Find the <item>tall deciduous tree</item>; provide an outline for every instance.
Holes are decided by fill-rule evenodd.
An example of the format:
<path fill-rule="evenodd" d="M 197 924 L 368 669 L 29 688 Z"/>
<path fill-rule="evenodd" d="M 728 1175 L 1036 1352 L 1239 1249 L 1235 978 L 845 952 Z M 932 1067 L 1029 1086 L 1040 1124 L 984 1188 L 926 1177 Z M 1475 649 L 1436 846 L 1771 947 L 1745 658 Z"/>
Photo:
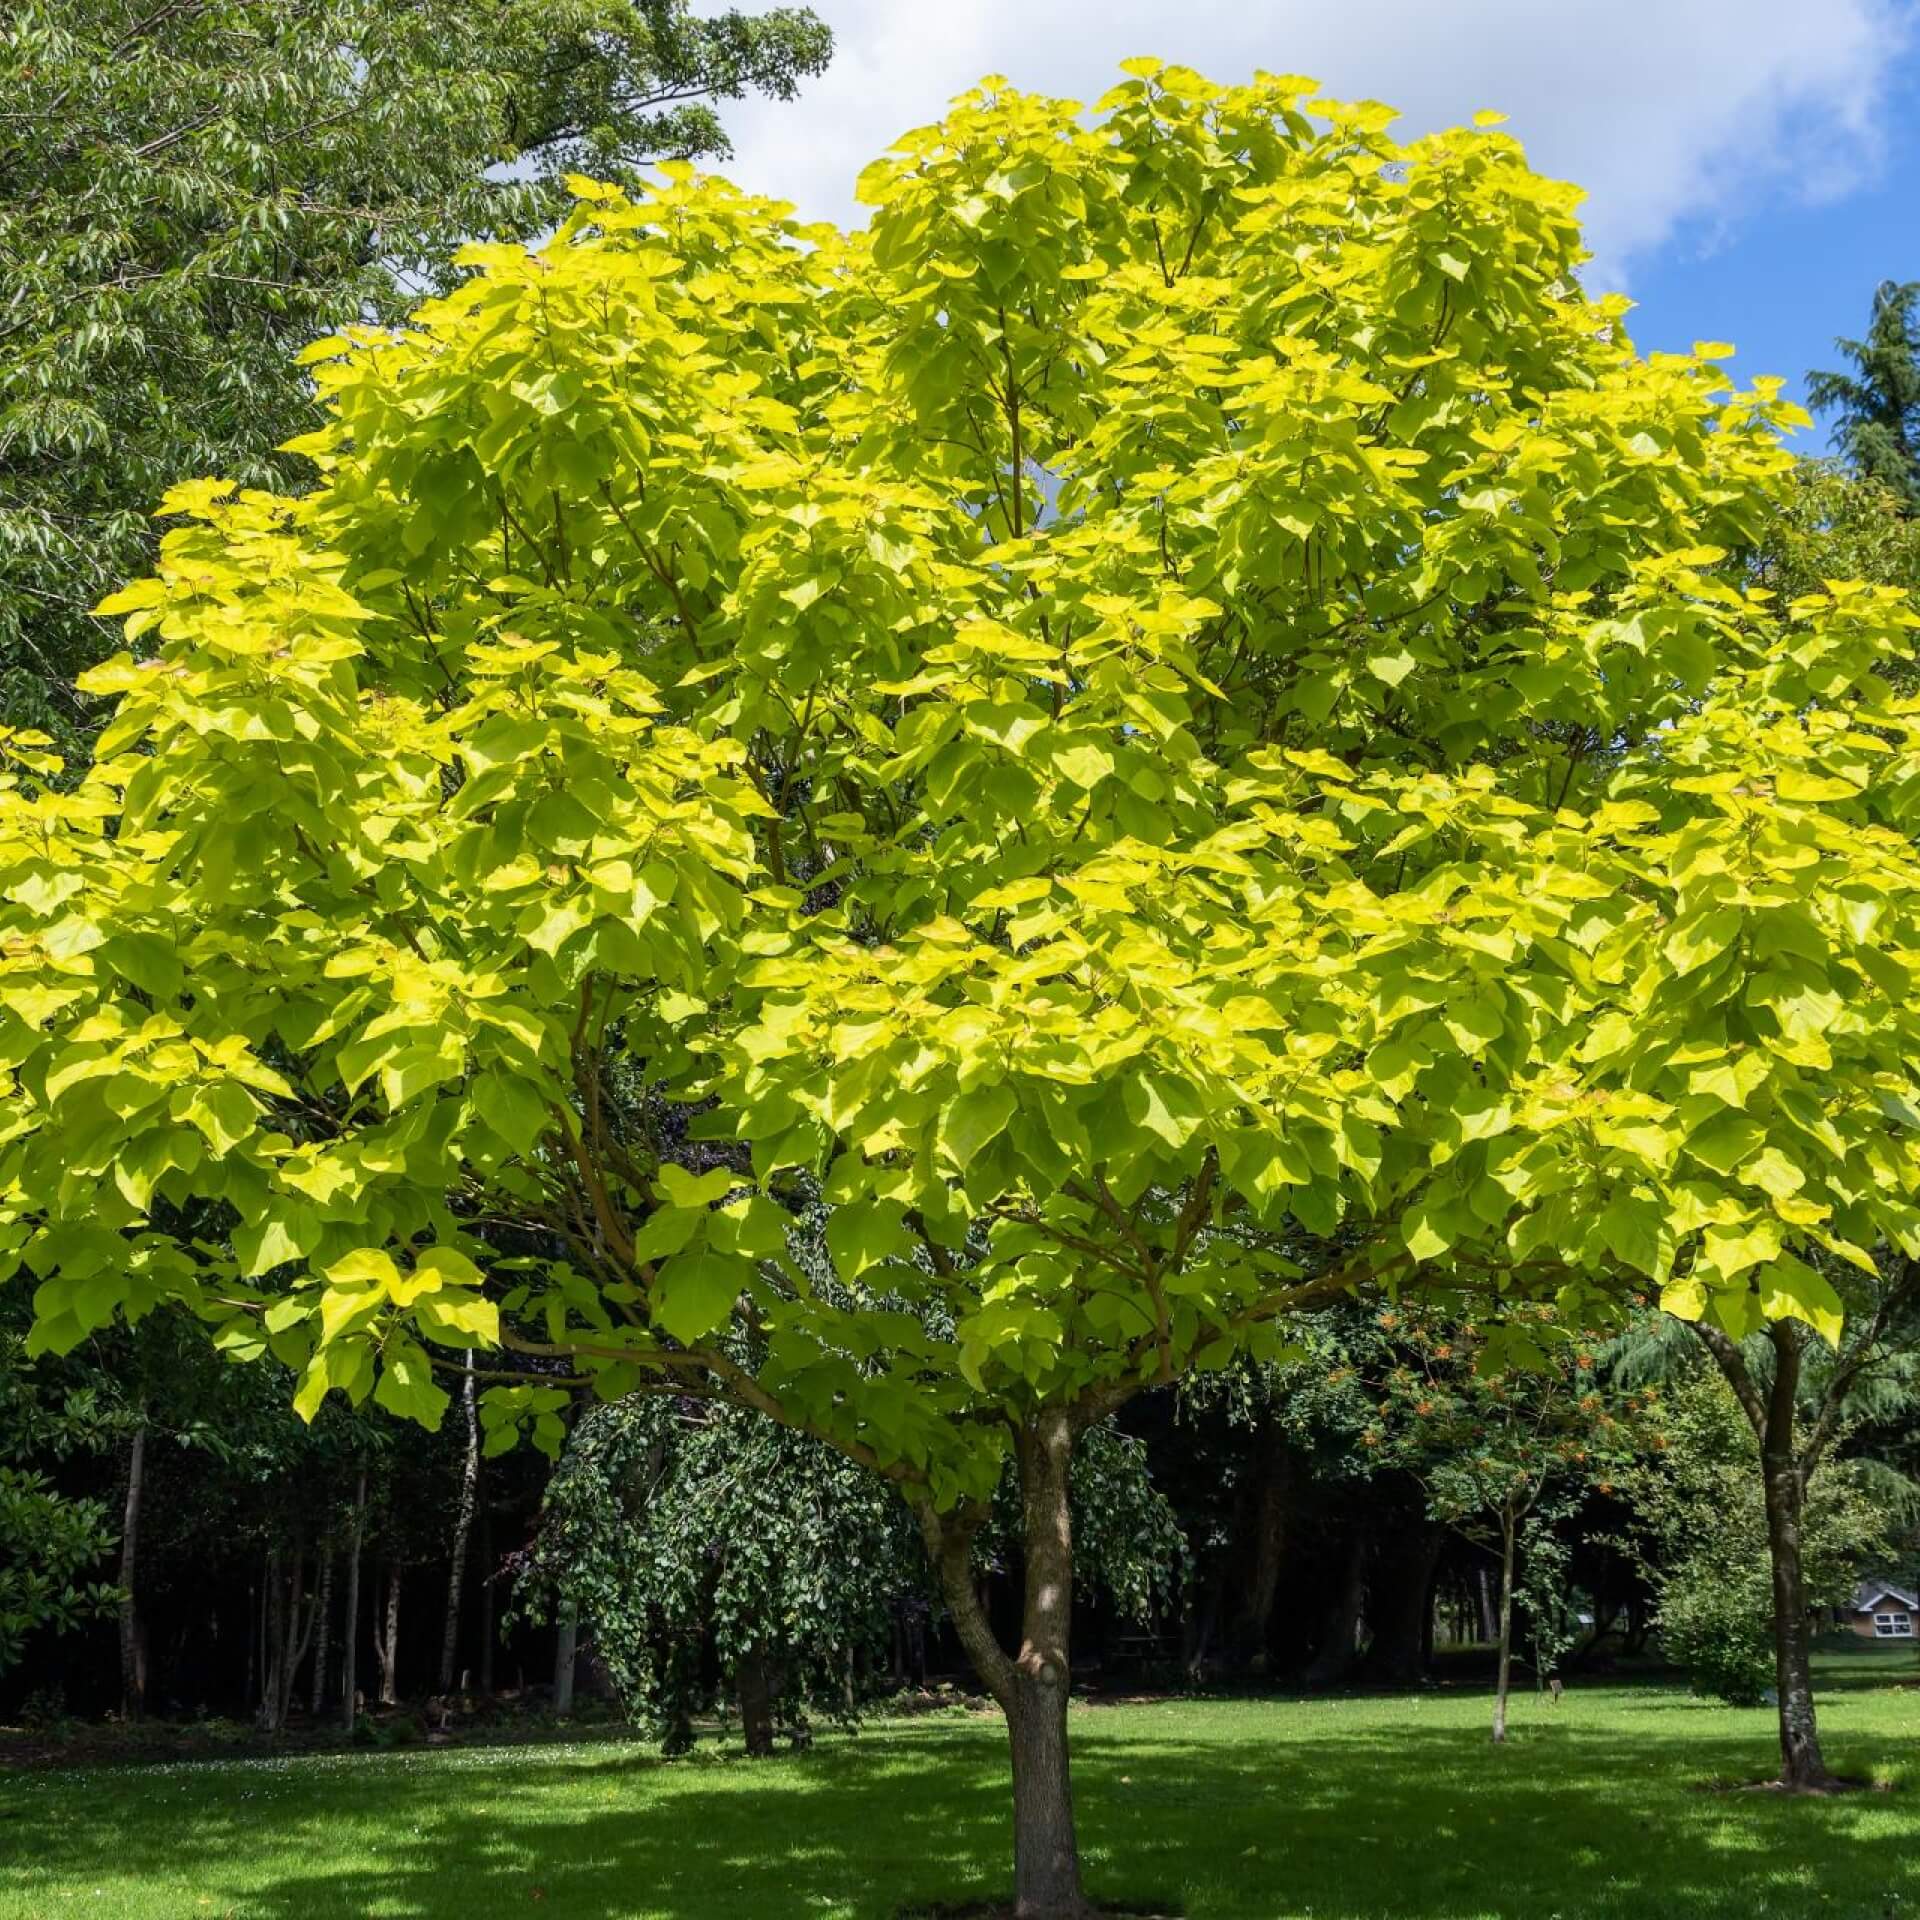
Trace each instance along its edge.
<path fill-rule="evenodd" d="M 104 652 L 109 636 L 88 610 L 109 585 L 150 564 L 153 503 L 182 475 L 213 471 L 254 484 L 286 484 L 293 471 L 276 446 L 313 423 L 311 385 L 292 363 L 294 350 L 339 323 L 399 315 L 414 283 L 466 236 L 534 233 L 561 217 L 560 171 L 727 151 L 715 103 L 758 91 L 785 98 L 827 62 L 831 35 L 806 9 L 694 14 L 677 0 L 234 0 L 22 0 L 0 24 L 0 719 L 73 722 L 70 676 Z"/>
<path fill-rule="evenodd" d="M 1683 1612 L 1691 1617 L 1684 1631 L 1697 1643 L 1716 1637 L 1691 1623 L 1712 1620 L 1711 1602 L 1702 1607 L 1702 1588 L 1716 1583 L 1730 1594 L 1750 1585 L 1738 1572 L 1759 1541 L 1767 1571 L 1770 1662 L 1778 1711 L 1783 1785 L 1817 1791 L 1832 1784 L 1819 1737 L 1811 1665 L 1812 1608 L 1832 1603 L 1864 1568 L 1860 1559 L 1896 1530 L 1891 1513 L 1880 1531 L 1856 1518 L 1864 1502 L 1836 1457 L 1854 1428 L 1867 1422 L 1910 1417 L 1920 1373 L 1920 1262 L 1903 1257 L 1886 1273 L 1845 1270 L 1839 1281 L 1848 1305 L 1844 1328 L 1831 1347 L 1796 1319 L 1775 1320 L 1742 1341 L 1706 1317 L 1689 1320 L 1684 1338 L 1710 1355 L 1745 1422 L 1751 1447 L 1712 1445 L 1717 1428 L 1710 1409 L 1693 1408 L 1692 1457 L 1680 1457 L 1670 1478 L 1639 1476 L 1644 1529 L 1665 1548 L 1662 1609 L 1670 1635 Z M 1684 1377 L 1690 1352 L 1676 1358 L 1673 1343 L 1644 1330 L 1621 1344 L 1616 1365 L 1626 1378 Z M 1720 1539 L 1695 1541 L 1701 1516 L 1727 1501 L 1721 1479 L 1745 1476 L 1750 1526 L 1732 1515 Z M 1743 1662 L 1732 1656 L 1718 1663 L 1738 1686 Z"/>
<path fill-rule="evenodd" d="M 1730 393 L 1711 350 L 1641 360 L 1613 303 L 1582 296 L 1574 190 L 1542 179 L 1492 126 L 1395 144 L 1386 108 L 1322 100 L 1293 78 L 1230 89 L 1145 61 L 1098 113 L 989 84 L 868 172 L 869 230 L 844 236 L 679 169 L 638 198 L 592 183 L 550 246 L 470 248 L 471 279 L 408 325 L 325 341 L 308 354 L 329 405 L 307 498 L 182 487 L 158 575 L 113 598 L 135 649 L 87 677 L 118 709 L 71 788 L 42 744 L 14 738 L 0 808 L 0 1229 L 36 1292 L 42 1344 L 179 1299 L 231 1350 L 297 1364 L 303 1410 L 335 1390 L 437 1423 L 463 1350 L 492 1349 L 482 1422 L 556 1442 L 566 1390 L 709 1392 L 819 1436 L 899 1489 L 914 1511 L 969 1653 L 1009 1721 L 1019 1911 L 1083 1914 L 1068 1757 L 1074 1445 L 1131 1395 L 1240 1354 L 1277 1355 L 1295 1311 L 1374 1282 L 1552 1289 L 1570 1316 L 1630 1272 L 1734 1335 L 1791 1315 L 1833 1330 L 1839 1302 L 1800 1249 L 1920 1242 L 1911 1063 L 1920 1058 L 1916 721 L 1879 674 L 1920 622 L 1894 591 L 1841 586 L 1779 613 L 1722 556 L 1756 537 L 1785 470 L 1775 392 Z M 1008 1649 L 977 1603 L 969 1550 L 1009 1458 L 1023 1488 L 1024 1624 Z M 834 1286 L 793 1258 L 797 1218 L 824 1204 Z M 177 1229 L 192 1202 L 230 1208 L 232 1260 Z"/>
<path fill-rule="evenodd" d="M 1910 514 L 1920 509 L 1920 280 L 1903 283 L 1888 280 L 1876 289 L 1865 339 L 1840 338 L 1834 343 L 1852 371 L 1812 371 L 1808 376 L 1808 394 L 1814 409 L 1837 415 L 1833 438 L 1856 473 L 1896 494 Z"/>

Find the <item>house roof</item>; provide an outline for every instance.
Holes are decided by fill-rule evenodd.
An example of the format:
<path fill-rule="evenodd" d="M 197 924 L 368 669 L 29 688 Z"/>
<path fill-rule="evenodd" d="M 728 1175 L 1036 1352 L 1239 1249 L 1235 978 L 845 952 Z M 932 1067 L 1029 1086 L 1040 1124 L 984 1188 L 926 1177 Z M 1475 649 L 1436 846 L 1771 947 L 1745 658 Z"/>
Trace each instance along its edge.
<path fill-rule="evenodd" d="M 1853 1601 L 1853 1611 L 1862 1613 L 1874 1610 L 1882 1599 L 1893 1599 L 1908 1610 L 1920 1606 L 1920 1597 L 1913 1592 L 1883 1581 L 1870 1581 L 1858 1586 Z"/>

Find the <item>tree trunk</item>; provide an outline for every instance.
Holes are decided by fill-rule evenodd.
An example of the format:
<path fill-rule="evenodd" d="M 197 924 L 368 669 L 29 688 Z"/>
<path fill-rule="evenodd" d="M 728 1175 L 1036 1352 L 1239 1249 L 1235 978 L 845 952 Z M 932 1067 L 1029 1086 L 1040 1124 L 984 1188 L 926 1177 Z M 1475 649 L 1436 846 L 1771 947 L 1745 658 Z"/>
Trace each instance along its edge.
<path fill-rule="evenodd" d="M 357 1481 L 348 1556 L 342 1635 L 342 1727 L 351 1734 L 356 1722 L 357 1656 L 361 1559 L 366 1498 L 366 1469 L 362 1466 Z"/>
<path fill-rule="evenodd" d="M 306 1604 L 304 1540 L 296 1533 L 293 1552 L 284 1656 L 280 1674 L 280 1688 L 275 1704 L 274 1731 L 284 1730 L 288 1722 L 297 1675 L 307 1655 L 318 1612 L 317 1600 Z"/>
<path fill-rule="evenodd" d="M 1417 1686 L 1426 1676 L 1430 1656 L 1434 1573 L 1445 1541 L 1445 1528 L 1426 1518 L 1409 1518 L 1396 1532 L 1392 1547 L 1383 1541 L 1375 1556 L 1374 1576 L 1365 1608 L 1372 1637 L 1366 1663 L 1367 1679 L 1392 1686 Z"/>
<path fill-rule="evenodd" d="M 1324 1640 L 1303 1677 L 1308 1688 L 1336 1685 L 1349 1676 L 1355 1662 L 1364 1611 L 1367 1538 L 1357 1527 L 1350 1536 L 1339 1591 L 1329 1612 Z"/>
<path fill-rule="evenodd" d="M 137 1603 L 137 1548 L 144 1484 L 144 1461 L 147 1429 L 143 1418 L 133 1431 L 130 1444 L 123 1521 L 119 1582 L 123 1595 L 119 1613 L 119 1646 L 121 1666 L 123 1716 L 130 1720 L 140 1718 L 144 1712 L 146 1683 L 144 1636 Z"/>
<path fill-rule="evenodd" d="M 1766 1468 L 1766 1500 L 1773 1587 L 1776 1669 L 1782 1785 L 1796 1791 L 1822 1790 L 1832 1784 L 1819 1742 L 1810 1668 L 1810 1631 L 1803 1572 L 1801 1534 L 1804 1489 L 1798 1467 L 1791 1461 L 1768 1460 Z"/>
<path fill-rule="evenodd" d="M 390 1707 L 398 1701 L 397 1674 L 398 1631 L 402 1570 L 400 1561 L 390 1562 L 384 1621 L 384 1636 L 377 1621 L 375 1633 L 375 1648 L 381 1671 L 379 1703 Z"/>
<path fill-rule="evenodd" d="M 484 1696 L 492 1697 L 495 1686 L 495 1649 L 496 1636 L 494 1575 L 496 1571 L 493 1540 L 492 1511 L 485 1494 L 483 1469 L 478 1505 L 480 1536 L 480 1587 L 479 1592 L 480 1624 L 479 1689 Z"/>
<path fill-rule="evenodd" d="M 577 1656 L 578 1604 L 570 1600 L 564 1604 L 558 1620 L 553 1685 L 553 1708 L 556 1714 L 571 1713 L 574 1695 Z"/>
<path fill-rule="evenodd" d="M 275 1543 L 268 1548 L 263 1600 L 265 1619 L 263 1633 L 262 1684 L 256 1722 L 264 1733 L 276 1729 L 288 1637 L 280 1547 Z"/>
<path fill-rule="evenodd" d="M 1247 1518 L 1251 1534 L 1248 1576 L 1234 1625 L 1234 1660 L 1243 1672 L 1263 1674 L 1268 1666 L 1270 1629 L 1283 1560 L 1287 1514 L 1294 1481 L 1293 1458 L 1279 1419 L 1270 1411 L 1263 1418 L 1256 1485 Z"/>
<path fill-rule="evenodd" d="M 310 1700 L 310 1710 L 317 1723 L 325 1703 L 334 1565 L 334 1552 L 329 1548 L 323 1553 L 318 1593 L 316 1603 Z"/>
<path fill-rule="evenodd" d="M 1474 1591 L 1478 1613 L 1479 1638 L 1483 1644 L 1492 1645 L 1497 1641 L 1499 1631 L 1497 1606 L 1488 1569 L 1483 1563 L 1475 1568 Z"/>
<path fill-rule="evenodd" d="M 1067 1711 L 1070 1682 L 1072 1550 L 1068 1494 L 1074 1426 L 1068 1413 L 1053 1408 L 1037 1415 L 1017 1436 L 1023 1511 L 1024 1585 L 1022 1645 L 1011 1659 L 996 1640 L 971 1578 L 970 1546 L 983 1514 L 941 1515 L 926 1507 L 920 1517 L 958 1635 L 980 1677 L 1003 1710 L 1008 1724 L 1013 1788 L 1015 1909 L 1018 1920 L 1091 1920 L 1082 1886 L 1071 1792 Z"/>
<path fill-rule="evenodd" d="M 443 1638 L 439 1670 L 439 1689 L 443 1695 L 453 1688 L 468 1540 L 475 1508 L 479 1459 L 479 1435 L 475 1399 L 472 1351 L 466 1354 L 462 1396 L 467 1434 L 467 1442 L 451 1549 Z"/>
<path fill-rule="evenodd" d="M 1736 1341 L 1704 1323 L 1694 1323 L 1694 1332 L 1709 1348 L 1746 1412 L 1759 1441 L 1769 1541 L 1782 1786 L 1793 1791 L 1821 1791 L 1833 1785 L 1819 1743 L 1810 1667 L 1810 1627 L 1802 1557 L 1802 1521 L 1808 1466 L 1799 1460 L 1796 1423 L 1806 1333 L 1798 1320 L 1776 1320 L 1766 1328 L 1775 1355 L 1774 1377 L 1764 1397 Z"/>
<path fill-rule="evenodd" d="M 1496 1745 L 1506 1741 L 1511 1669 L 1513 1593 L 1517 1520 L 1511 1512 L 1503 1512 L 1501 1571 L 1498 1608 L 1498 1642 L 1496 1688 L 1491 1739 Z"/>
<path fill-rule="evenodd" d="M 765 1655 L 756 1651 L 742 1656 L 735 1664 L 735 1691 L 741 1715 L 746 1751 L 751 1757 L 766 1757 L 774 1752 L 775 1734 L 772 1688 Z"/>

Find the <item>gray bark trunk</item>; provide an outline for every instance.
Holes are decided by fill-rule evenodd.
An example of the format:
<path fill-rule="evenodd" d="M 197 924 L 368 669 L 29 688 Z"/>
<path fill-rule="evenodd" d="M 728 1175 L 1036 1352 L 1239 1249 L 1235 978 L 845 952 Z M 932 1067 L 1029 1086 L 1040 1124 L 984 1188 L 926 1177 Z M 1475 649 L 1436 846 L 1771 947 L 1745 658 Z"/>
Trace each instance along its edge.
<path fill-rule="evenodd" d="M 1498 1639 L 1498 1610 L 1488 1569 L 1483 1563 L 1475 1568 L 1474 1593 L 1477 1604 L 1479 1636 L 1483 1644 L 1493 1645 Z"/>
<path fill-rule="evenodd" d="M 310 1710 L 317 1722 L 325 1704 L 335 1554 L 329 1547 L 323 1554 L 315 1615 L 310 1698 Z"/>
<path fill-rule="evenodd" d="M 1073 1920 L 1089 1911 L 1082 1888 L 1071 1790 L 1068 1720 L 1073 1565 L 1069 1497 L 1073 1428 L 1065 1412 L 1043 1413 L 1020 1437 L 1025 1585 L 1022 1647 L 1014 1663 L 1013 1704 L 1009 1717 L 1015 1815 L 1015 1904 L 1020 1920 Z"/>
<path fill-rule="evenodd" d="M 1804 1575 L 1802 1530 L 1806 1480 L 1819 1445 L 1816 1439 L 1805 1462 L 1798 1456 L 1797 1405 L 1801 1382 L 1805 1331 L 1797 1320 L 1779 1320 L 1766 1329 L 1775 1355 L 1774 1377 L 1764 1398 L 1737 1342 L 1705 1323 L 1695 1323 L 1695 1332 L 1712 1353 L 1746 1413 L 1759 1441 L 1771 1564 L 1774 1638 L 1782 1786 L 1794 1791 L 1822 1791 L 1833 1785 L 1819 1742 L 1810 1666 L 1810 1627 Z"/>
<path fill-rule="evenodd" d="M 746 1752 L 753 1757 L 765 1757 L 773 1754 L 775 1741 L 773 1698 L 767 1662 L 763 1654 L 756 1652 L 741 1656 L 735 1667 L 735 1692 L 741 1715 Z"/>
<path fill-rule="evenodd" d="M 390 1564 L 384 1618 L 384 1630 L 376 1623 L 375 1648 L 381 1672 L 379 1698 L 381 1705 L 390 1706 L 398 1701 L 397 1674 L 398 1632 L 402 1569 L 397 1560 Z"/>
<path fill-rule="evenodd" d="M 137 1587 L 137 1551 L 144 1483 L 144 1461 L 147 1430 L 144 1420 L 134 1428 L 130 1443 L 127 1482 L 124 1504 L 119 1581 L 124 1596 L 119 1611 L 119 1642 L 124 1718 L 139 1719 L 144 1713 L 146 1685 L 144 1636 L 138 1610 Z"/>
<path fill-rule="evenodd" d="M 439 1688 L 443 1695 L 453 1688 L 468 1540 L 475 1508 L 479 1461 L 479 1437 L 475 1399 L 472 1351 L 466 1354 L 462 1396 L 467 1434 L 467 1442 L 451 1549 L 447 1596 L 439 1673 Z"/>
<path fill-rule="evenodd" d="M 567 1601 L 562 1609 L 558 1623 L 553 1685 L 553 1707 L 557 1714 L 570 1713 L 573 1704 L 577 1658 L 578 1610 L 576 1602 Z"/>
<path fill-rule="evenodd" d="M 1013 1658 L 996 1641 L 971 1577 L 970 1544 L 981 1517 L 922 1513 L 923 1529 L 960 1639 L 980 1677 L 1003 1710 L 1008 1723 L 1014 1820 L 1015 1912 L 1019 1920 L 1091 1920 L 1082 1885 L 1072 1798 L 1067 1713 L 1071 1674 L 1072 1551 L 1069 1490 L 1074 1424 L 1065 1411 L 1047 1409 L 1021 1430 L 1018 1441 L 1023 1513 L 1024 1589 L 1022 1645 Z"/>
<path fill-rule="evenodd" d="M 306 1597 L 304 1544 L 296 1535 L 289 1584 L 289 1603 L 286 1618 L 286 1639 L 279 1671 L 279 1688 L 274 1704 L 273 1730 L 284 1730 L 288 1721 L 298 1672 L 306 1658 L 318 1611 L 317 1602 Z"/>
<path fill-rule="evenodd" d="M 1801 1539 L 1803 1489 L 1796 1465 L 1768 1460 L 1766 1493 L 1775 1619 L 1775 1650 L 1782 1785 L 1797 1791 L 1823 1790 L 1832 1783 L 1819 1740 L 1810 1669 L 1810 1628 L 1805 1592 Z"/>
<path fill-rule="evenodd" d="M 1498 1646 L 1496 1688 L 1491 1738 L 1496 1745 L 1506 1741 L 1511 1672 L 1512 1625 L 1516 1522 L 1512 1514 L 1503 1514 L 1501 1571 L 1498 1608 Z"/>
<path fill-rule="evenodd" d="M 366 1469 L 362 1467 L 357 1481 L 350 1539 L 343 1613 L 341 1695 L 341 1723 L 344 1730 L 351 1733 L 356 1720 L 357 1661 L 360 1577 L 366 1496 Z"/>

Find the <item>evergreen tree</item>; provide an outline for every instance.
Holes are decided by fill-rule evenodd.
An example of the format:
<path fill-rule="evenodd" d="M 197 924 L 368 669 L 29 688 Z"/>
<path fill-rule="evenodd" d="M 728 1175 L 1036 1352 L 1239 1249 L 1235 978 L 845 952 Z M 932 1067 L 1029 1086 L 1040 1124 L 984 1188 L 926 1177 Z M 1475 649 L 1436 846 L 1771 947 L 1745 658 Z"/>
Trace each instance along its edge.
<path fill-rule="evenodd" d="M 1852 372 L 1814 371 L 1808 375 L 1808 396 L 1814 409 L 1838 415 L 1834 439 L 1848 462 L 1864 477 L 1875 480 L 1894 492 L 1911 512 L 1920 507 L 1920 280 L 1900 283 L 1888 279 L 1875 292 L 1866 339 L 1836 339 L 1836 348 L 1851 365 Z"/>

